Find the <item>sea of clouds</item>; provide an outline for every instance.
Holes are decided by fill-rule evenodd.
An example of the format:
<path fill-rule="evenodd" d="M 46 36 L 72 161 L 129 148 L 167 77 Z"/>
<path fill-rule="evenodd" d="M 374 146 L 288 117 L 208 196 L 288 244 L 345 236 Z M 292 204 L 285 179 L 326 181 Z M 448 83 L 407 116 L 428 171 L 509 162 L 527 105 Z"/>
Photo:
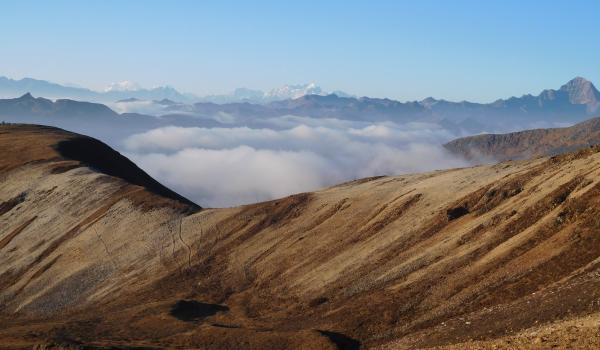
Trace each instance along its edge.
<path fill-rule="evenodd" d="M 204 207 L 225 207 L 268 200 L 296 193 L 315 190 L 353 179 L 379 175 L 392 175 L 466 166 L 466 162 L 449 154 L 440 144 L 459 136 L 435 124 L 423 123 L 396 124 L 391 122 L 378 124 L 331 119 L 315 119 L 289 116 L 270 120 L 262 128 L 235 127 L 221 128 L 179 127 L 165 127 L 130 136 L 124 142 L 123 150 L 126 155 L 159 181 Z"/>

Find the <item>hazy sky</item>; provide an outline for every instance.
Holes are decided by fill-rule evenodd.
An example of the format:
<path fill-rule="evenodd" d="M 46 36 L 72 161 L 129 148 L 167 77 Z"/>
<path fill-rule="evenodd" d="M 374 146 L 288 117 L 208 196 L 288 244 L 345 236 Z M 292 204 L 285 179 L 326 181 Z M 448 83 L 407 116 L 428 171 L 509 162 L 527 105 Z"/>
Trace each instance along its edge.
<path fill-rule="evenodd" d="M 596 38 L 600 3 L 595 1 L 323 1 L 30 1 L 3 1 L 0 10 L 0 74 L 14 78 L 31 77 L 65 83 L 72 83 L 98 89 L 116 81 L 131 80 L 148 87 L 169 84 L 180 90 L 200 94 L 227 92 L 237 87 L 267 89 L 289 83 L 315 82 L 327 90 L 343 90 L 354 94 L 410 100 L 431 96 L 456 100 L 488 101 L 500 97 L 538 92 L 544 88 L 555 88 L 578 74 L 600 83 L 600 47 Z"/>

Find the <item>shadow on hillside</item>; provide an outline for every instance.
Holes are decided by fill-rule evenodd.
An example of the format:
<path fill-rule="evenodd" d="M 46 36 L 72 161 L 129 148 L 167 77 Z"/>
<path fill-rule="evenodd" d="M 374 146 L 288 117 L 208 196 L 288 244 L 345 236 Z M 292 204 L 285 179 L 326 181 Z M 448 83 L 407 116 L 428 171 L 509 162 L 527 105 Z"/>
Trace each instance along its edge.
<path fill-rule="evenodd" d="M 222 305 L 204 303 L 192 300 L 180 300 L 174 304 L 169 314 L 182 321 L 191 322 L 199 321 L 209 316 L 214 315 L 219 312 L 225 312 L 229 311 L 229 307 Z"/>
<path fill-rule="evenodd" d="M 120 178 L 132 184 L 144 187 L 149 191 L 159 195 L 182 203 L 190 207 L 190 210 L 200 210 L 199 206 L 186 198 L 173 191 L 161 184 L 150 176 L 128 159 L 105 144 L 93 138 L 82 136 L 78 136 L 58 143 L 56 149 L 60 154 L 66 158 L 79 161 L 83 164 L 100 172 L 108 175 Z"/>
<path fill-rule="evenodd" d="M 319 330 L 319 333 L 328 338 L 336 345 L 339 350 L 359 350 L 361 346 L 360 342 L 345 335 L 340 333 L 334 332 L 329 331 Z"/>

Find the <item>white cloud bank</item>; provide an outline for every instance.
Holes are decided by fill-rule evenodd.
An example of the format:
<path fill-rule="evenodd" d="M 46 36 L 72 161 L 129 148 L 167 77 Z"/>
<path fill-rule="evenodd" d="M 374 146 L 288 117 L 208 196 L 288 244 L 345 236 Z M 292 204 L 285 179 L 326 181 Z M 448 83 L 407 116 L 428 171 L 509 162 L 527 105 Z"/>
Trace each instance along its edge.
<path fill-rule="evenodd" d="M 112 103 L 107 104 L 110 108 L 119 113 L 137 113 L 150 115 L 157 116 L 165 114 L 165 107 L 152 101 L 142 100 L 138 100 L 136 101 L 119 101 Z"/>
<path fill-rule="evenodd" d="M 317 126 L 312 123 L 305 123 L 285 129 L 215 128 L 198 128 L 166 127 L 131 136 L 125 142 L 125 148 L 128 156 L 158 180 L 205 207 L 217 207 L 237 205 L 272 199 L 295 193 L 314 190 L 349 180 L 378 175 L 391 175 L 463 166 L 468 164 L 447 153 L 439 144 L 455 137 L 451 133 L 433 124 L 414 123 L 403 125 L 397 125 L 392 123 L 367 125 L 345 122 L 334 123 L 330 121 L 324 126 Z"/>

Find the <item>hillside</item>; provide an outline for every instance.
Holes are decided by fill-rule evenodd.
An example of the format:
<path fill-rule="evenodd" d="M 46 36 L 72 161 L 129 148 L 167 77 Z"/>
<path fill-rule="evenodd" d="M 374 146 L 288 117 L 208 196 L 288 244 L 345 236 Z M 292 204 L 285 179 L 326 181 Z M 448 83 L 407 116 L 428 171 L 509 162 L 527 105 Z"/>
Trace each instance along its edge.
<path fill-rule="evenodd" d="M 576 150 L 600 143 L 600 118 L 594 118 L 570 127 L 562 128 L 539 129 L 503 134 L 485 134 L 456 139 L 443 146 L 451 152 L 473 160 L 493 160 L 502 161 L 514 159 L 523 159 L 542 156 L 552 156 Z"/>
<path fill-rule="evenodd" d="M 105 146 L 87 149 L 78 144 L 76 155 L 63 147 L 74 139 L 89 145 L 98 141 L 49 127 L 0 125 L 0 274 L 0 342 L 3 348 L 76 348 L 327 349 L 410 349 L 436 346 L 452 349 L 522 346 L 532 348 L 573 347 L 594 349 L 600 344 L 600 147 L 555 157 L 403 176 L 367 178 L 312 193 L 304 193 L 264 203 L 226 209 L 202 209 L 157 184 Z M 104 165 L 117 163 L 119 171 Z"/>

